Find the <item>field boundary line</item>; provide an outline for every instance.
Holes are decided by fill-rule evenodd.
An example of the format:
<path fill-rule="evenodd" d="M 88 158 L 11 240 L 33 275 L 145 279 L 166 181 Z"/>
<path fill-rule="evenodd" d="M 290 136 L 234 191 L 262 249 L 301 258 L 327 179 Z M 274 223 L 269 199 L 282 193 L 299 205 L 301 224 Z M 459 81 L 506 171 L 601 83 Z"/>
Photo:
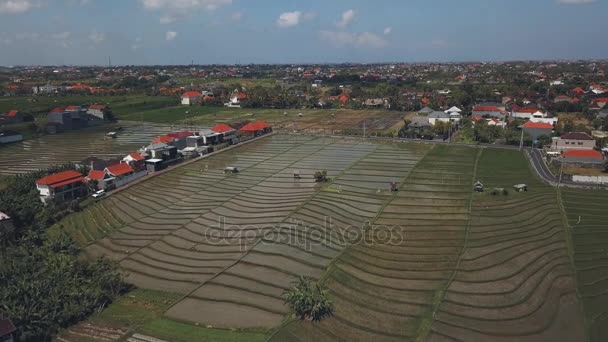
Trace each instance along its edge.
<path fill-rule="evenodd" d="M 342 256 L 352 245 L 347 245 L 339 252 L 337 256 L 333 258 L 327 266 L 326 270 L 323 274 L 319 279 L 318 283 L 323 284 L 333 272 L 335 269 L 335 264 Z M 363 230 L 362 234 L 366 234 L 368 228 L 374 225 L 373 224 L 383 212 L 386 207 L 397 197 L 398 193 L 399 192 L 395 192 L 388 197 L 378 210 L 377 214 L 369 221 L 370 224 Z M 286 316 L 286 320 L 273 331 L 265 341 L 269 341 L 283 328 L 295 321 L 294 319 L 290 319 L 289 316 Z M 435 145 L 431 145 L 431 146 L 417 162 L 415 166 L 410 169 L 407 173 L 401 180 L 400 184 L 403 184 L 411 174 L 412 170 L 414 170 L 420 161 L 422 161 L 427 154 L 433 149 L 434 149 Z M 353 163 L 353 165 L 347 169 L 349 170 L 357 163 Z M 357 162 L 364 158 L 363 157 L 357 161 Z M 348 170 L 344 170 L 345 173 Z"/>
<path fill-rule="evenodd" d="M 239 194 L 233 196 L 229 199 L 215 206 L 211 209 L 206 210 L 204 213 L 192 219 L 188 222 L 181 225 L 168 234 L 164 235 L 160 238 L 152 241 L 138 248 L 132 253 L 130 253 L 126 256 L 120 259 L 119 262 L 128 259 L 133 255 L 146 248 L 154 243 L 159 241 L 165 237 L 170 236 L 177 230 L 185 228 L 188 224 L 193 222 L 196 219 L 202 217 L 206 213 L 210 212 L 215 209 L 239 196 L 240 192 Z M 268 160 L 284 154 L 290 152 L 291 150 L 301 146 L 302 145 L 297 145 L 282 152 L 275 156 L 268 158 L 256 163 L 251 165 L 250 167 L 266 162 Z M 272 177 L 273 176 L 269 176 L 247 188 L 246 191 L 254 187 Z M 314 138 L 309 141 L 313 141 L 319 138 Z M 120 229 L 129 225 L 126 225 L 119 228 Z M 118 229 L 114 231 L 113 232 L 118 231 Z M 234 146 L 239 146 L 238 144 Z"/>
<path fill-rule="evenodd" d="M 97 205 L 101 205 L 101 203 L 108 200 L 111 196 L 127 190 L 133 186 L 137 185 L 161 175 L 178 169 L 181 167 L 186 166 L 204 159 L 214 156 L 226 151 L 231 150 L 252 142 L 258 141 L 271 136 L 276 133 L 272 132 L 271 133 L 252 139 L 246 141 L 205 155 L 174 165 L 170 166 L 166 169 L 149 174 L 126 185 L 114 190 L 110 191 L 107 196 L 96 202 L 91 204 L 90 207 Z M 85 248 L 95 244 L 99 241 L 109 236 L 113 233 L 129 225 L 130 224 L 123 224 L 118 227 L 99 237 L 101 238 L 93 239 L 80 247 Z M 122 260 L 128 258 L 126 257 L 119 259 Z M 141 249 L 139 247 L 136 252 Z"/>
<path fill-rule="evenodd" d="M 458 271 L 464 254 L 467 247 L 468 241 L 472 218 L 472 209 L 474 194 L 471 189 L 471 194 L 469 198 L 468 209 L 468 216 L 467 224 L 465 227 L 465 233 L 463 245 L 453 269 L 451 273 L 450 277 L 444 286 L 435 296 L 436 297 L 434 301 L 430 317 L 423 318 L 421 323 L 416 341 L 426 341 L 431 330 L 433 322 L 435 321 L 435 317 L 441 305 L 445 298 L 446 294 Z M 477 176 L 479 161 L 483 152 L 484 152 L 485 148 L 479 148 L 477 153 L 472 175 L 471 185 L 474 183 Z"/>
<path fill-rule="evenodd" d="M 205 285 L 225 272 L 232 267 L 235 266 L 245 258 L 249 253 L 252 250 L 263 240 L 263 236 L 255 242 L 255 243 L 233 262 L 222 269 L 203 282 L 191 291 L 169 306 L 162 312 L 163 317 L 166 312 L 201 288 Z M 270 231 L 285 222 L 296 212 L 313 199 L 317 194 L 321 192 L 321 188 L 316 192 L 315 192 L 305 201 L 292 210 L 285 218 L 270 229 Z M 290 168 L 293 165 L 298 163 L 303 159 L 298 159 L 298 160 L 290 164 L 282 170 Z M 326 145 L 320 150 L 312 154 L 318 153 L 327 147 L 338 141 L 336 139 L 331 143 Z M 373 151 L 368 153 L 364 156 L 360 158 L 351 165 L 348 170 L 361 159 L 375 151 L 377 148 Z M 332 179 L 329 183 L 330 185 L 333 181 L 333 180 L 343 174 L 347 169 L 345 170 Z M 256 185 L 261 183 L 273 176 L 271 176 L 256 184 Z M 311 141 L 319 139 L 319 137 L 314 137 Z M 238 195 L 233 197 L 233 198 L 238 197 Z M 300 144 L 296 147 L 302 146 Z M 227 201 L 223 203 L 229 202 Z"/>
<path fill-rule="evenodd" d="M 591 337 L 589 333 L 591 330 L 591 323 L 588 319 L 584 309 L 583 301 L 583 297 L 580 291 L 579 283 L 577 275 L 577 271 L 574 256 L 574 243 L 572 237 L 573 230 L 570 226 L 567 215 L 566 209 L 563 203 L 561 188 L 559 185 L 556 189 L 556 197 L 560 211 L 563 224 L 563 231 L 565 235 L 566 243 L 566 248 L 568 253 L 573 274 L 572 276 L 575 286 L 575 290 L 578 300 L 579 307 L 581 311 L 585 327 L 586 341 L 590 341 Z"/>

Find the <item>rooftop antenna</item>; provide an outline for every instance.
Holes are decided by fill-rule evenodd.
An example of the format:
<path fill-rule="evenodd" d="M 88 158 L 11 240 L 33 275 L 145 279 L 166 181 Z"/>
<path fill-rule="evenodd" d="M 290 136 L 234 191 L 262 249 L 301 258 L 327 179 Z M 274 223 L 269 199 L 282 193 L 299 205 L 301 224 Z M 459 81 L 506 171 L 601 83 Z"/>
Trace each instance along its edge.
<path fill-rule="evenodd" d="M 112 65 L 111 62 L 111 56 L 108 56 L 108 66 L 110 69 Z"/>

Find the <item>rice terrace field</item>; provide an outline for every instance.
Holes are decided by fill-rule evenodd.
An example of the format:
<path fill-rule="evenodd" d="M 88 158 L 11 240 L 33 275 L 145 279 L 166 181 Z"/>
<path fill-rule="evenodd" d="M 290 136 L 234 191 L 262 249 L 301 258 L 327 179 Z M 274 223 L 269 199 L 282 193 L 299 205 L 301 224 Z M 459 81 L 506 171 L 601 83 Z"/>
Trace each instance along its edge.
<path fill-rule="evenodd" d="M 122 158 L 127 154 L 134 152 L 139 148 L 146 145 L 157 136 L 171 132 L 173 127 L 167 125 L 149 124 L 142 126 L 123 123 L 119 125 L 111 125 L 99 127 L 95 127 L 53 135 L 47 135 L 0 147 L 0 175 L 4 174 L 8 175 L 28 172 L 48 168 L 49 165 L 60 164 L 68 162 L 79 162 L 90 156 L 106 159 L 113 158 Z M 107 138 L 105 134 L 119 126 L 123 128 L 116 139 Z"/>
<path fill-rule="evenodd" d="M 595 285 L 605 281 L 605 273 L 591 271 L 603 266 L 605 240 L 587 238 L 585 234 L 600 230 L 602 223 L 596 219 L 607 206 L 595 205 L 576 229 L 572 244 L 568 228 L 580 206 L 577 191 L 563 191 L 566 216 L 556 189 L 543 184 L 534 176 L 523 154 L 518 151 L 410 143 L 375 143 L 364 140 L 302 136 L 274 135 L 257 142 L 232 149 L 170 171 L 115 194 L 60 222 L 54 228 L 69 232 L 84 248 L 88 257 L 107 256 L 119 262 L 129 282 L 141 288 L 168 294 L 169 303 L 160 310 L 163 319 L 176 324 L 264 332 L 271 341 L 404 341 L 581 341 L 603 335 L 591 321 L 605 322 L 606 292 Z M 336 309 L 332 316 L 318 323 L 292 320 L 281 294 L 298 275 L 308 276 L 325 284 Z M 314 182 L 313 173 L 326 169 L 332 181 L 321 185 Z M 510 187 L 519 183 L 527 183 L 531 191 L 516 194 Z M 472 184 L 479 179 L 489 191 L 474 194 Z M 238 166 L 240 174 L 223 174 L 226 166 Z M 399 182 L 399 192 L 388 191 L 391 181 Z M 492 193 L 492 188 L 508 188 L 508 194 Z M 588 263 L 588 252 L 603 255 Z M 298 170 L 303 178 L 294 180 L 293 171 Z"/>

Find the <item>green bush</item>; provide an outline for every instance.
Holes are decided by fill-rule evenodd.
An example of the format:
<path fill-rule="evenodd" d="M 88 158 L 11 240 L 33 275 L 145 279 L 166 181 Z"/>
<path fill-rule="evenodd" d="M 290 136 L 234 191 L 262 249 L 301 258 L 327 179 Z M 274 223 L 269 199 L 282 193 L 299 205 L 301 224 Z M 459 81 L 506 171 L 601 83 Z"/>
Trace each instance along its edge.
<path fill-rule="evenodd" d="M 326 290 L 322 289 L 319 285 L 314 283 L 312 279 L 306 277 L 300 276 L 297 281 L 293 282 L 291 288 L 284 292 L 285 302 L 291 309 L 299 319 L 306 319 L 315 321 L 319 321 L 325 317 L 332 314 L 333 310 L 333 304 L 328 297 Z"/>

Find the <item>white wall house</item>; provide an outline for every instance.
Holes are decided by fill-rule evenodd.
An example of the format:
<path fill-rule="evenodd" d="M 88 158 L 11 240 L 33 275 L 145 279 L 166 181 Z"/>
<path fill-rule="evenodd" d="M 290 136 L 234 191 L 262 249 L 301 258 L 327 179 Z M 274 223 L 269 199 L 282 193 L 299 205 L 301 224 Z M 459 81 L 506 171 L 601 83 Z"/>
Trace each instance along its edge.
<path fill-rule="evenodd" d="M 198 92 L 192 91 L 191 92 L 187 92 L 181 95 L 181 104 L 184 105 L 188 105 L 199 104 L 201 101 L 202 94 Z"/>

